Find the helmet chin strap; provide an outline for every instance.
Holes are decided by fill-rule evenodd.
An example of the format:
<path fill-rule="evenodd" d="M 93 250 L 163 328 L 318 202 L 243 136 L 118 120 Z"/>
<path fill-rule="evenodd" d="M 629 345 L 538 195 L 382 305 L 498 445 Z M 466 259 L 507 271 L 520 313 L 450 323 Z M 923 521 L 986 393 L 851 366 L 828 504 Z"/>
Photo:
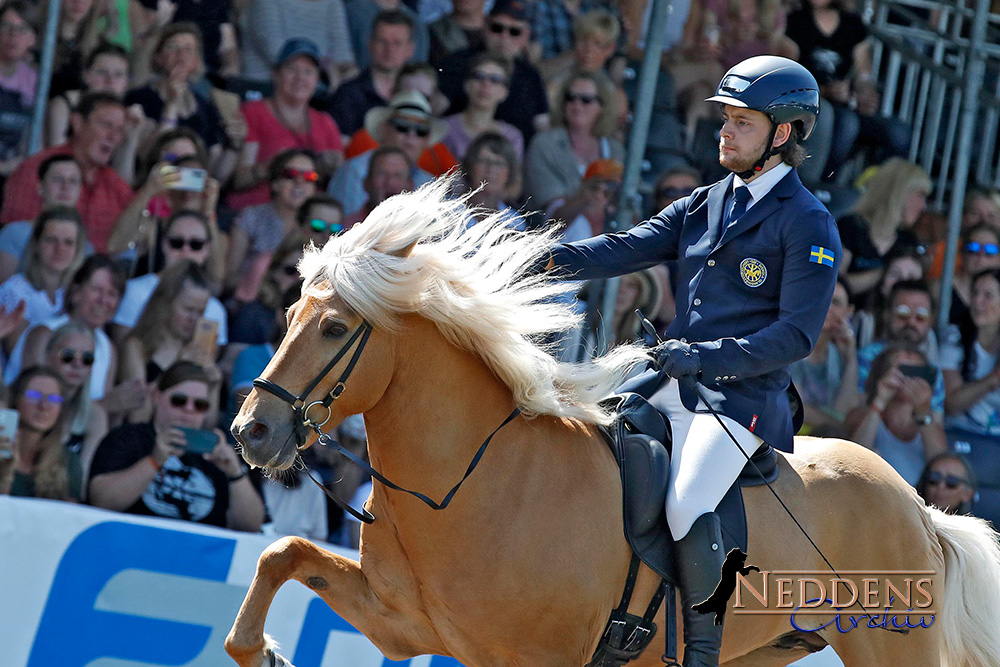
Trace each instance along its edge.
<path fill-rule="evenodd" d="M 745 181 L 760 173 L 768 159 L 775 154 L 773 150 L 773 143 L 778 126 L 772 119 L 772 128 L 767 142 L 765 151 L 753 166 L 749 169 L 742 172 L 732 172 Z"/>

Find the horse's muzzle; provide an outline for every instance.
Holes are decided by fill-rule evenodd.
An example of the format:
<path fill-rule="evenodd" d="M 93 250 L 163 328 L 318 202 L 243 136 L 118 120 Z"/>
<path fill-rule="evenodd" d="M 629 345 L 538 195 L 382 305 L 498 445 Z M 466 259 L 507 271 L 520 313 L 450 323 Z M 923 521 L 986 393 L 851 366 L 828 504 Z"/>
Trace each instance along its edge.
<path fill-rule="evenodd" d="M 291 438 L 279 438 L 274 435 L 280 431 L 269 424 L 266 419 L 255 419 L 252 414 L 245 414 L 241 411 L 232 423 L 230 431 L 241 446 L 243 459 L 252 466 L 276 469 L 286 469 L 293 464 L 297 454 L 295 444 Z"/>

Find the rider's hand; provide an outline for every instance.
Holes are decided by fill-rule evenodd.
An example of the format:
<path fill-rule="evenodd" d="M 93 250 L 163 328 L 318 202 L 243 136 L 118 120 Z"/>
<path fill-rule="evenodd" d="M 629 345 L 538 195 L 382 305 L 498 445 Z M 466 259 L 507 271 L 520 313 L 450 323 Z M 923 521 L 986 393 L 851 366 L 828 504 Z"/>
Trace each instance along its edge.
<path fill-rule="evenodd" d="M 691 375 L 697 375 L 701 369 L 701 361 L 697 352 L 689 344 L 673 339 L 663 343 L 654 350 L 655 359 L 663 371 L 669 376 L 675 379 Z"/>

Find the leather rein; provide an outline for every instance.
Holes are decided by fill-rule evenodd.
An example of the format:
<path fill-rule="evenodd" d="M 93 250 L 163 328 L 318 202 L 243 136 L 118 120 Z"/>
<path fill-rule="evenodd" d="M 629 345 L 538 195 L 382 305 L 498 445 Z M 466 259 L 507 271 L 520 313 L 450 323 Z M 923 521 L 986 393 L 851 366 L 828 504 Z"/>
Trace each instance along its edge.
<path fill-rule="evenodd" d="M 316 432 L 319 443 L 330 447 L 387 487 L 416 497 L 434 510 L 443 510 L 448 506 L 460 487 L 477 467 L 493 437 L 520 414 L 520 409 L 516 407 L 507 417 L 484 441 L 474 456 L 461 480 L 450 490 L 440 504 L 422 493 L 404 488 L 393 482 L 374 469 L 368 462 L 345 448 L 335 439 L 321 429 L 329 420 L 332 413 L 332 404 L 345 390 L 347 381 L 356 366 L 373 330 L 371 324 L 364 320 L 351 337 L 298 397 L 279 385 L 260 376 L 253 381 L 253 386 L 270 393 L 291 405 L 295 415 L 294 433 L 296 437 L 298 450 L 303 451 L 309 428 Z M 309 395 L 359 340 L 360 341 L 348 364 L 330 392 L 320 400 L 305 403 Z M 364 506 L 359 511 L 335 495 L 306 468 L 307 475 L 332 500 L 341 508 L 363 523 L 370 524 L 376 519 Z M 310 418 L 309 414 L 317 405 L 326 409 L 326 414 L 322 421 Z"/>

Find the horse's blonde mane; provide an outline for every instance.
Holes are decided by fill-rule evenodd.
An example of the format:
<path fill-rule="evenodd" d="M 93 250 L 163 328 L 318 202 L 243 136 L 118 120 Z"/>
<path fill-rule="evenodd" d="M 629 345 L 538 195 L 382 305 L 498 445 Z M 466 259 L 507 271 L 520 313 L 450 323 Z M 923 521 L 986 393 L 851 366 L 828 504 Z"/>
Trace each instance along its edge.
<path fill-rule="evenodd" d="M 545 275 L 527 276 L 526 269 L 548 254 L 558 232 L 522 232 L 510 229 L 510 214 L 492 214 L 471 226 L 467 198 L 449 198 L 454 179 L 443 177 L 412 192 L 394 196 L 377 206 L 365 220 L 319 248 L 307 248 L 300 264 L 306 291 L 323 298 L 335 292 L 346 304 L 378 329 L 398 330 L 399 314 L 416 313 L 435 323 L 440 332 L 453 344 L 477 354 L 513 393 L 514 400 L 526 416 L 548 415 L 575 418 L 592 423 L 606 424 L 610 417 L 597 402 L 611 392 L 635 364 L 648 358 L 641 347 L 625 344 L 591 361 L 571 363 L 557 361 L 540 342 L 548 333 L 569 331 L 581 320 L 567 300 L 556 298 L 576 291 L 575 285 Z M 324 281 L 329 281 L 329 291 L 319 288 Z"/>

